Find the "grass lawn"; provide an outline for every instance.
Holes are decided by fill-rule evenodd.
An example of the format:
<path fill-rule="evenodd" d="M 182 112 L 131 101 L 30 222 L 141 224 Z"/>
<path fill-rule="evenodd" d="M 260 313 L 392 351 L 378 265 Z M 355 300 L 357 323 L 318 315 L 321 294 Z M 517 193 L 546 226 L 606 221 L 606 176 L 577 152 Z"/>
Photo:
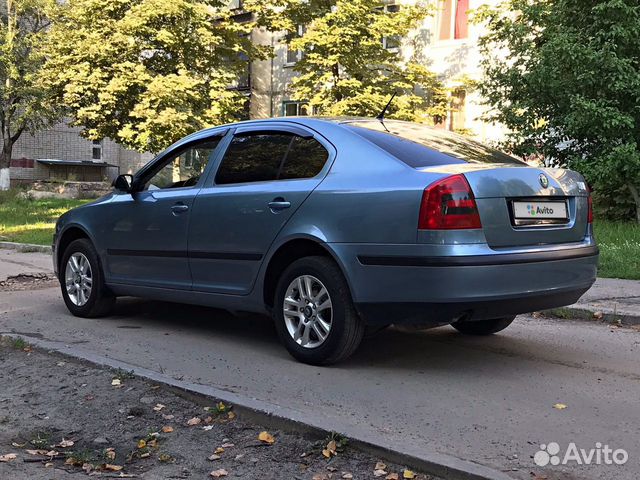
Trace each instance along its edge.
<path fill-rule="evenodd" d="M 640 225 L 634 223 L 612 222 L 596 219 L 594 223 L 595 235 L 600 248 L 600 262 L 598 276 L 602 277 L 632 279 L 640 280 Z"/>
<path fill-rule="evenodd" d="M 0 241 L 6 241 L 46 245 L 51 245 L 56 220 L 63 213 L 72 208 L 88 202 L 89 200 L 50 199 L 30 200 L 18 197 L 19 190 L 10 190 L 8 191 L 0 191 Z"/>

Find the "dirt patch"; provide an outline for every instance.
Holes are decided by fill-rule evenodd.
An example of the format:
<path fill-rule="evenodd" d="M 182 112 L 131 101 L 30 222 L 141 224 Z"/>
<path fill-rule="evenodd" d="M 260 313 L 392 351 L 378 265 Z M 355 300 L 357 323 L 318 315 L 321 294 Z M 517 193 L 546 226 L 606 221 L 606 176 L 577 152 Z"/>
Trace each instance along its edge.
<path fill-rule="evenodd" d="M 34 349 L 22 340 L 5 338 L 0 343 L 0 478 L 23 479 L 75 479 L 88 475 L 106 477 L 157 479 L 216 478 L 329 480 L 334 479 L 390 479 L 415 478 L 423 480 L 434 478 L 417 472 L 413 478 L 403 466 L 390 463 L 353 448 L 341 437 L 311 438 L 266 428 L 237 416 L 231 405 L 225 405 L 213 400 L 206 408 L 160 385 L 137 378 L 125 371 L 96 368 L 54 353 Z"/>
<path fill-rule="evenodd" d="M 41 273 L 36 273 L 34 274 L 21 274 L 9 277 L 4 281 L 0 281 L 0 290 L 5 291 L 12 291 L 29 290 L 49 288 L 54 287 L 58 285 L 58 281 L 53 274 Z"/>

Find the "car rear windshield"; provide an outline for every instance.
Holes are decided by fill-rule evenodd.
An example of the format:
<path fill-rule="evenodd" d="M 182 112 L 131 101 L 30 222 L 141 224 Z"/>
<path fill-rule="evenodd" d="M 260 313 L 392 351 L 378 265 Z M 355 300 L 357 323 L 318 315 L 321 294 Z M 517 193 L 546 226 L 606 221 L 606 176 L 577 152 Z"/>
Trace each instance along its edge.
<path fill-rule="evenodd" d="M 376 121 L 350 121 L 344 123 L 345 127 L 381 148 L 413 168 L 422 168 L 441 165 L 460 163 L 492 163 L 526 165 L 525 163 L 511 156 L 460 135 L 415 123 L 389 120 L 383 123 Z"/>

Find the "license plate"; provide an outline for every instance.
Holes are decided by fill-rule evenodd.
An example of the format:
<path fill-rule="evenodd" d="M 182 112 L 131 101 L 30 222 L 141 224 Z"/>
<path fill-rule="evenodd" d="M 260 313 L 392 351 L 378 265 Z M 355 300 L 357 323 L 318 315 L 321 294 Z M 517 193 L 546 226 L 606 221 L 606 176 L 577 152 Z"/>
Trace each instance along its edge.
<path fill-rule="evenodd" d="M 568 213 L 566 201 L 514 201 L 513 206 L 514 218 L 518 220 L 525 220 L 534 221 L 539 219 L 542 220 L 568 220 Z"/>

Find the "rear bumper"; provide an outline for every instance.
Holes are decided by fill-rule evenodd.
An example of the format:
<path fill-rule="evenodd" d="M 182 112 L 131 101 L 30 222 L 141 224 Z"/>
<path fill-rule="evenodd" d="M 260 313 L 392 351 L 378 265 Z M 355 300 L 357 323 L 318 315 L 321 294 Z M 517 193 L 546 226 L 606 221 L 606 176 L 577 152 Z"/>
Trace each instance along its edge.
<path fill-rule="evenodd" d="M 357 309 L 368 324 L 408 323 L 434 325 L 449 323 L 462 316 L 472 320 L 478 320 L 518 314 L 573 304 L 591 287 L 596 277 L 598 250 L 593 244 L 574 248 L 550 249 L 546 251 L 457 256 L 419 255 L 422 246 L 407 246 L 407 255 L 399 255 L 399 246 L 370 246 L 347 244 L 333 245 L 343 265 Z"/>

